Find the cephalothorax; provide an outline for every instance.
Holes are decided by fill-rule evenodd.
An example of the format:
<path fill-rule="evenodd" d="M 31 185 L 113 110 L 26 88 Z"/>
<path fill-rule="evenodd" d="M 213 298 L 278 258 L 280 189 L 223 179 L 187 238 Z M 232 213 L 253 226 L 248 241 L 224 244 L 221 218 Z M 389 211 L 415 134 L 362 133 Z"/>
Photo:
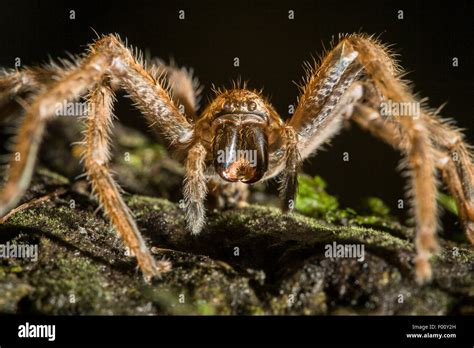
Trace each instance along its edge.
<path fill-rule="evenodd" d="M 428 109 L 423 108 L 400 77 L 400 71 L 384 47 L 375 40 L 363 35 L 343 36 L 338 44 L 323 58 L 318 68 L 310 70 L 294 115 L 285 123 L 260 93 L 241 87 L 218 92 L 215 98 L 197 118 L 197 87 L 186 70 L 144 61 L 133 54 L 116 36 L 108 35 L 99 39 L 90 46 L 90 51 L 76 62 L 60 67 L 56 64 L 0 74 L 0 109 L 19 96 L 29 102 L 18 135 L 6 182 L 0 193 L 0 217 L 16 205 L 30 182 L 37 153 L 46 122 L 54 116 L 58 103 L 75 100 L 87 94 L 92 109 L 88 116 L 84 144 L 84 164 L 91 184 L 105 212 L 129 249 L 133 252 L 144 275 L 148 279 L 170 269 L 169 261 L 155 261 L 148 250 L 108 168 L 110 127 L 112 122 L 112 107 L 115 89 L 122 88 L 127 92 L 153 128 L 164 134 L 172 149 L 185 165 L 184 198 L 188 227 L 195 235 L 202 230 L 205 220 L 205 199 L 207 192 L 215 197 L 218 206 L 241 205 L 245 199 L 245 190 L 237 199 L 231 190 L 248 184 L 278 176 L 281 183 L 281 194 L 284 212 L 293 209 L 297 185 L 297 172 L 301 162 L 337 133 L 346 119 L 350 119 L 399 150 L 406 156 L 405 166 L 409 174 L 410 190 L 417 231 L 416 240 L 417 256 L 415 262 L 417 279 L 421 282 L 431 279 L 430 255 L 439 248 L 435 235 L 437 227 L 437 211 L 436 200 L 438 171 L 456 201 L 461 221 L 470 241 L 474 244 L 474 179 L 471 153 L 460 132 Z M 412 113 L 403 116 L 394 108 L 388 110 L 383 106 L 402 104 L 414 105 Z"/>

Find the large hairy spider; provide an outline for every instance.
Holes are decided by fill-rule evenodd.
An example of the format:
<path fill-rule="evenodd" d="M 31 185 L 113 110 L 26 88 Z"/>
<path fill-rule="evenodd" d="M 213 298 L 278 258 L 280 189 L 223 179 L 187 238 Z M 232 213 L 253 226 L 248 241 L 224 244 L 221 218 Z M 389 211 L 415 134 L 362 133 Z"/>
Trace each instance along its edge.
<path fill-rule="evenodd" d="M 207 193 L 214 197 L 217 206 L 243 205 L 247 194 L 243 186 L 280 175 L 283 211 L 293 209 L 297 183 L 297 172 L 301 162 L 337 133 L 346 119 L 350 119 L 402 152 L 406 157 L 413 211 L 416 222 L 416 275 L 419 282 L 430 280 L 432 273 L 428 257 L 439 248 L 435 234 L 438 223 L 436 196 L 438 171 L 456 201 L 461 221 L 470 242 L 474 244 L 474 194 L 472 157 L 460 131 L 428 109 L 415 107 L 421 104 L 400 77 L 400 71 L 386 48 L 370 37 L 356 34 L 342 37 L 339 43 L 326 55 L 317 68 L 310 71 L 293 117 L 284 123 L 273 108 L 258 92 L 239 87 L 218 92 L 213 101 L 196 118 L 197 90 L 192 78 L 184 69 L 153 63 L 146 64 L 114 35 L 103 36 L 91 45 L 88 52 L 75 63 L 62 66 L 52 64 L 44 67 L 5 72 L 0 76 L 0 107 L 17 97 L 22 97 L 26 106 L 24 119 L 19 129 L 6 181 L 0 193 L 0 216 L 4 215 L 18 203 L 29 184 L 46 122 L 54 117 L 58 103 L 76 100 L 86 95 L 91 106 L 84 139 L 84 165 L 93 188 L 105 212 L 126 245 L 136 257 L 143 274 L 148 279 L 170 269 L 169 261 L 155 261 L 145 244 L 130 211 L 121 197 L 119 188 L 109 172 L 109 145 L 115 89 L 122 88 L 126 91 L 152 127 L 163 134 L 176 154 L 185 163 L 184 197 L 187 225 L 192 234 L 199 234 L 205 222 L 205 198 Z M 402 114 L 399 107 L 407 105 L 418 111 Z"/>

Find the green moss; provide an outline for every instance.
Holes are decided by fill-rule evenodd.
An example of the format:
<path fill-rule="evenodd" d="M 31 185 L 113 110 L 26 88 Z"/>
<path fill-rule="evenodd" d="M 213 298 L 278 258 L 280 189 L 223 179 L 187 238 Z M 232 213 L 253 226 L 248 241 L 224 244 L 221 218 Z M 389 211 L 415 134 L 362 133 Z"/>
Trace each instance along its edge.
<path fill-rule="evenodd" d="M 364 200 L 364 203 L 367 208 L 369 214 L 378 216 L 383 217 L 388 217 L 390 214 L 390 210 L 385 204 L 382 200 L 376 197 L 369 197 Z"/>
<path fill-rule="evenodd" d="M 312 177 L 305 175 L 299 175 L 298 180 L 299 185 L 295 208 L 299 211 L 306 215 L 316 217 L 323 217 L 328 214 L 333 212 L 339 208 L 339 204 L 336 198 L 330 195 L 325 191 L 326 187 L 326 184 L 322 178 L 318 176 Z"/>
<path fill-rule="evenodd" d="M 453 197 L 449 195 L 445 194 L 441 192 L 438 192 L 437 200 L 439 204 L 443 207 L 449 212 L 457 216 L 458 216 L 458 211 L 456 203 Z"/>
<path fill-rule="evenodd" d="M 125 196 L 147 245 L 157 259 L 164 257 L 172 262 L 173 270 L 151 284 L 146 284 L 137 268 L 136 259 L 126 256 L 124 247 L 103 215 L 96 212 L 98 202 L 86 196 L 75 196 L 77 203 L 74 209 L 69 206 L 69 196 L 78 194 L 72 192 L 14 214 L 0 229 L 0 234 L 12 243 L 39 244 L 39 261 L 11 260 L 0 263 L 0 311 L 11 313 L 24 312 L 46 314 L 189 314 L 198 315 L 325 314 L 349 312 L 353 314 L 442 314 L 462 307 L 464 312 L 470 309 L 466 305 L 472 298 L 474 251 L 453 242 L 443 246 L 445 252 L 433 258 L 434 284 L 421 288 L 415 283 L 413 273 L 414 245 L 412 241 L 376 226 L 392 223 L 388 210 L 380 200 L 372 199 L 367 202 L 363 215 L 352 209 L 341 209 L 335 198 L 329 195 L 322 180 L 313 178 L 304 182 L 306 202 L 296 213 L 282 214 L 279 208 L 252 204 L 243 210 L 207 211 L 207 224 L 200 235 L 194 237 L 185 229 L 184 212 L 177 204 L 165 199 L 134 195 Z M 364 264 L 348 259 L 328 260 L 324 255 L 324 245 L 335 243 L 357 243 L 365 245 L 366 255 Z M 42 172 L 35 185 L 35 197 L 55 189 L 48 180 L 54 176 Z M 397 297 L 401 293 L 406 294 L 404 304 L 398 304 Z M 288 294 L 295 294 L 294 304 L 288 305 Z M 239 247 L 240 255 L 234 255 L 234 247 Z M 181 294 L 185 295 L 185 303 L 178 301 Z M 63 188 L 64 180 L 54 180 Z M 322 204 L 312 204 L 316 197 Z"/>
<path fill-rule="evenodd" d="M 299 175 L 299 182 L 300 184 L 296 200 L 296 210 L 307 216 L 322 219 L 332 224 L 347 225 L 354 225 L 394 231 L 398 234 L 404 234 L 400 232 L 400 225 L 396 219 L 390 215 L 390 210 L 381 199 L 374 197 L 368 197 L 362 201 L 362 210 L 359 212 L 352 208 L 340 208 L 337 198 L 327 193 L 326 190 L 327 185 L 323 179 L 318 176 L 312 177 L 305 175 Z"/>
<path fill-rule="evenodd" d="M 165 209 L 173 209 L 177 205 L 165 199 L 155 197 L 151 197 L 139 195 L 134 195 L 132 196 L 126 197 L 128 204 L 135 206 L 139 206 L 144 209 L 153 209 L 158 210 L 162 208 Z"/>
<path fill-rule="evenodd" d="M 60 185 L 66 185 L 70 183 L 69 179 L 55 172 L 53 172 L 44 167 L 39 167 L 37 170 L 38 174 L 45 178 L 49 180 L 51 184 Z"/>
<path fill-rule="evenodd" d="M 5 313 L 14 314 L 18 312 L 18 305 L 21 300 L 33 292 L 34 289 L 26 282 L 18 277 L 14 274 L 10 274 L 4 273 L 0 268 L 0 313 Z"/>
<path fill-rule="evenodd" d="M 104 280 L 101 275 L 100 269 L 88 259 L 78 257 L 74 258 L 66 257 L 60 253 L 56 253 L 54 262 L 48 269 L 48 276 L 43 275 L 44 270 L 40 273 L 32 274 L 31 281 L 35 288 L 35 293 L 30 297 L 34 298 L 32 310 L 42 313 L 53 314 L 72 314 L 76 313 L 93 314 L 107 314 L 107 309 L 114 300 L 112 295 L 106 289 Z"/>

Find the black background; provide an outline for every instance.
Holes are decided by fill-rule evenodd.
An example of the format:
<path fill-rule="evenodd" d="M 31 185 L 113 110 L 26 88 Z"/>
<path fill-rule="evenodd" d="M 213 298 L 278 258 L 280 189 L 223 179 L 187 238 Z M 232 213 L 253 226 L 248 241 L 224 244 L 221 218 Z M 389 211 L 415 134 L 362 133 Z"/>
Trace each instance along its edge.
<path fill-rule="evenodd" d="M 368 347 L 461 347 L 465 348 L 472 347 L 472 336 L 473 316 L 395 316 L 391 317 L 369 316 L 216 316 L 199 317 L 187 316 L 137 316 L 133 317 L 75 316 L 36 317 L 32 316 L 0 316 L 0 322 L 3 334 L 0 340 L 4 348 L 30 346 L 39 347 L 46 346 L 61 347 L 71 343 L 89 347 L 120 346 L 124 344 L 135 347 L 145 343 L 155 347 L 166 347 L 170 344 L 184 344 L 191 347 L 211 346 L 220 347 L 239 345 L 259 347 L 267 346 L 272 347 L 288 346 L 293 347 L 303 343 L 310 347 L 349 347 L 353 348 Z M 39 325 L 50 324 L 56 325 L 56 339 L 53 343 L 44 338 L 18 338 L 18 326 L 27 323 Z M 456 338 L 407 338 L 406 334 L 427 333 L 456 334 Z M 411 328 L 415 325 L 433 325 L 436 329 L 423 331 Z M 438 325 L 454 325 L 456 329 L 446 330 L 438 329 Z"/>
<path fill-rule="evenodd" d="M 323 45 L 328 47 L 332 37 L 340 33 L 361 31 L 371 34 L 380 34 L 383 42 L 395 44 L 401 65 L 410 73 L 406 76 L 414 82 L 415 90 L 425 97 L 429 97 L 431 106 L 436 107 L 447 101 L 443 116 L 455 118 L 465 131 L 468 141 L 474 144 L 472 103 L 474 87 L 472 62 L 474 57 L 473 6 L 471 1 L 294 1 L 283 2 L 264 1 L 116 1 L 71 1 L 60 3 L 44 1 L 2 1 L 0 16 L 0 66 L 13 67 L 15 57 L 20 57 L 23 65 L 31 65 L 47 61 L 49 57 L 65 56 L 65 52 L 80 53 L 95 37 L 92 28 L 99 33 L 117 32 L 132 44 L 165 59 L 173 58 L 181 65 L 192 67 L 205 87 L 203 103 L 207 102 L 211 84 L 230 86 L 231 81 L 239 77 L 249 81 L 252 88 L 262 88 L 283 117 L 287 117 L 289 104 L 295 103 L 299 91 L 292 81 L 299 82 L 304 73 L 302 63 L 323 52 Z M 305 163 L 305 172 L 320 175 L 328 181 L 330 192 L 336 194 L 343 204 L 356 205 L 364 196 L 380 196 L 394 209 L 398 199 L 403 197 L 404 183 L 396 169 L 400 157 L 395 151 L 353 126 L 334 139 L 332 146 Z M 118 117 L 141 128 L 145 124 L 128 101 L 122 99 L 117 109 Z M 341 155 L 347 150 L 350 154 L 350 162 L 344 162 Z M 240 68 L 233 67 L 233 57 L 240 57 Z M 452 57 L 459 57 L 459 68 L 452 67 Z M 185 10 L 185 20 L 178 20 L 178 10 Z M 295 20 L 289 20 L 287 14 L 290 9 L 295 11 Z M 398 10 L 404 10 L 404 20 L 398 20 Z M 75 20 L 69 19 L 69 10 L 75 10 Z"/>

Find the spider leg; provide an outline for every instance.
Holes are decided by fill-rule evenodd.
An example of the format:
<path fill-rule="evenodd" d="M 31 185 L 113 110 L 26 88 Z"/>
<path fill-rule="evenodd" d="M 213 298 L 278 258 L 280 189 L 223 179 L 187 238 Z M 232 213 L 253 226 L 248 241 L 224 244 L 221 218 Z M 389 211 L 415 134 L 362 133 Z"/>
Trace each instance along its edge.
<path fill-rule="evenodd" d="M 120 189 L 109 171 L 108 164 L 110 157 L 109 147 L 111 126 L 113 121 L 112 108 L 114 97 L 112 89 L 105 83 L 100 83 L 91 93 L 89 99 L 91 111 L 87 120 L 87 125 L 85 133 L 85 139 L 84 164 L 94 192 L 96 192 L 102 207 L 126 245 L 136 257 L 139 265 L 144 275 L 147 280 L 169 270 L 171 266 L 168 261 L 155 262 L 147 247 L 127 206 L 120 195 Z"/>
<path fill-rule="evenodd" d="M 287 126 L 282 129 L 282 137 L 285 141 L 286 145 L 285 158 L 285 165 L 281 175 L 279 191 L 282 205 L 281 208 L 284 213 L 292 211 L 295 205 L 295 194 L 296 196 L 298 182 L 297 177 L 298 170 L 301 165 L 301 158 L 298 149 L 298 139 L 294 128 L 290 126 Z"/>
<path fill-rule="evenodd" d="M 338 116 L 331 111 L 344 91 L 341 85 L 344 76 L 349 71 L 351 66 L 359 66 L 363 68 L 361 74 L 347 80 L 348 86 L 356 79 L 363 78 L 372 83 L 384 99 L 397 103 L 408 102 L 414 104 L 419 104 L 406 85 L 400 80 L 396 66 L 384 48 L 372 39 L 359 35 L 351 35 L 343 39 L 327 56 L 318 70 L 311 77 L 300 100 L 300 102 L 290 123 L 295 129 L 299 135 L 300 152 L 303 158 L 310 156 L 321 142 L 313 138 L 325 132 L 336 133 L 327 126 L 326 120 Z M 431 279 L 431 268 L 429 262 L 429 258 L 432 252 L 437 250 L 438 246 L 435 234 L 437 227 L 437 213 L 436 198 L 437 188 L 434 147 L 425 124 L 421 117 L 393 117 L 400 130 L 400 141 L 406 150 L 407 165 L 410 178 L 411 193 L 413 198 L 413 210 L 417 226 L 416 246 L 417 250 L 416 267 L 417 281 L 422 282 Z M 341 92 L 336 93 L 338 86 Z"/>
<path fill-rule="evenodd" d="M 461 221 L 469 241 L 474 242 L 474 230 L 472 212 L 472 198 L 467 198 L 472 190 L 472 163 L 468 147 L 461 141 L 462 135 L 448 124 L 441 122 L 430 115 L 423 113 L 423 118 L 427 123 L 433 142 L 441 149 L 435 150 L 436 166 L 441 173 L 443 180 L 448 187 L 450 193 L 455 198 Z M 354 83 L 349 89 L 353 89 L 358 85 L 362 88 L 365 100 L 362 104 L 362 94 L 358 92 L 353 93 L 345 92 L 353 96 L 348 101 L 340 100 L 340 104 L 347 105 L 349 110 L 345 115 L 356 122 L 359 126 L 389 144 L 394 148 L 405 153 L 409 150 L 401 140 L 400 128 L 395 121 L 389 118 L 383 118 L 380 114 L 379 107 L 381 100 L 375 93 L 373 84 L 367 83 Z M 339 118 L 340 113 L 336 111 L 330 117 Z"/>
<path fill-rule="evenodd" d="M 161 131 L 171 143 L 180 149 L 185 148 L 193 134 L 192 127 L 176 107 L 159 81 L 145 70 L 132 54 L 115 36 L 109 35 L 98 40 L 90 48 L 90 52 L 76 68 L 72 68 L 65 76 L 51 84 L 47 90 L 39 94 L 29 106 L 17 135 L 16 144 L 13 151 L 15 155 L 10 162 L 8 178 L 0 193 L 0 216 L 10 209 L 17 203 L 27 187 L 31 178 L 36 156 L 46 122 L 54 117 L 57 106 L 64 101 L 76 100 L 99 81 L 107 74 L 119 80 L 152 126 Z"/>
<path fill-rule="evenodd" d="M 442 174 L 443 181 L 451 188 L 451 193 L 455 197 L 457 206 L 464 229 L 468 238 L 473 245 L 474 243 L 474 167 L 470 147 L 464 142 L 462 133 L 447 122 L 439 119 L 434 115 L 427 115 L 424 119 L 433 141 L 437 146 L 437 151 L 441 153 L 439 157 L 440 167 Z"/>
<path fill-rule="evenodd" d="M 403 137 L 400 131 L 395 124 L 382 119 L 379 115 L 377 110 L 365 105 L 355 105 L 352 119 L 362 127 L 368 130 L 374 135 L 385 141 L 396 149 L 400 150 L 407 156 L 409 161 L 414 161 L 413 157 L 418 155 L 413 152 L 411 144 L 403 141 Z M 417 232 L 416 244 L 417 248 L 416 269 L 417 280 L 422 283 L 432 278 L 432 273 L 431 266 L 429 262 L 430 252 L 437 250 L 437 242 L 434 236 L 434 227 L 428 225 L 425 229 L 430 228 L 425 236 L 421 236 L 419 229 Z M 415 192 L 415 210 L 417 202 L 422 201 L 418 195 L 428 190 L 422 188 Z M 412 184 L 421 186 L 418 182 L 421 178 L 417 172 L 412 175 Z M 414 164 L 416 165 L 411 164 L 412 168 L 416 169 L 420 167 L 419 162 Z M 434 207 L 433 215 L 432 219 L 436 219 L 436 207 Z M 420 227 L 418 222 L 418 229 Z"/>
<path fill-rule="evenodd" d="M 438 223 L 436 199 L 437 191 L 437 184 L 436 180 L 434 146 L 430 138 L 428 130 L 422 116 L 413 114 L 408 117 L 394 115 L 394 119 L 400 127 L 401 141 L 406 149 L 407 164 L 413 201 L 413 209 L 417 227 L 416 245 L 417 249 L 416 268 L 417 278 L 420 283 L 430 280 L 432 274 L 429 259 L 430 255 L 439 248 L 435 235 Z M 397 70 L 392 60 L 384 48 L 373 40 L 361 36 L 356 35 L 346 38 L 359 53 L 358 59 L 363 66 L 368 79 L 373 82 L 385 100 L 400 104 L 409 102 L 411 106 L 421 104 L 412 94 L 408 87 L 403 83 L 397 75 Z"/>
<path fill-rule="evenodd" d="M 451 157 L 449 153 L 443 153 L 439 157 L 440 167 L 443 181 L 447 184 L 451 194 L 454 197 L 459 214 L 460 219 L 467 237 L 471 244 L 474 244 L 474 229 L 473 200 L 472 196 L 466 199 L 465 185 L 463 180 L 464 170 L 472 170 L 472 168 L 468 169 L 460 168 L 459 164 L 454 160 Z M 473 180 L 468 178 L 464 180 Z M 459 171 L 463 172 L 460 175 Z"/>
<path fill-rule="evenodd" d="M 22 71 L 12 70 L 14 71 L 3 71 L 0 75 L 0 107 L 7 103 L 18 95 L 21 95 L 27 92 L 32 91 L 41 87 L 41 84 L 37 75 L 42 72 L 34 69 L 26 69 Z"/>
<path fill-rule="evenodd" d="M 472 187 L 473 188 L 472 161 L 468 146 L 462 142 L 462 134 L 451 126 L 435 118 L 435 116 L 423 112 L 422 116 L 427 126 L 433 142 L 436 146 L 434 153 L 436 160 L 436 167 L 441 172 L 441 176 L 450 193 L 455 199 L 461 221 L 467 237 L 474 245 L 474 217 L 472 213 L 474 210 Z M 358 103 L 354 107 L 354 112 L 351 118 L 362 128 L 367 130 L 396 149 L 406 152 L 409 149 L 403 148 L 404 143 L 401 140 L 400 130 L 396 123 L 390 121 L 390 119 L 381 117 L 380 113 L 376 106 L 381 104 L 377 101 L 370 106 Z"/>
<path fill-rule="evenodd" d="M 282 172 L 280 186 L 280 194 L 282 201 L 282 209 L 284 213 L 293 210 L 295 201 L 295 197 L 297 190 L 297 173 L 303 159 L 313 154 L 308 149 L 309 146 L 314 153 L 316 149 L 328 141 L 339 132 L 342 127 L 344 120 L 351 115 L 354 103 L 362 97 L 363 90 L 361 85 L 355 84 L 346 87 L 349 80 L 351 81 L 358 72 L 358 68 L 354 69 L 350 68 L 342 78 L 342 86 L 336 87 L 337 104 L 330 108 L 330 112 L 324 119 L 319 122 L 305 126 L 304 134 L 309 137 L 315 137 L 312 139 L 308 139 L 301 141 L 301 134 L 297 134 L 295 129 L 292 125 L 292 120 L 283 128 L 282 137 L 286 142 L 285 161 L 285 165 Z M 315 133 L 313 126 L 318 128 Z"/>
<path fill-rule="evenodd" d="M 354 80 L 358 77 L 361 71 L 361 66 L 355 62 L 358 53 L 343 42 L 334 49 L 326 58 L 319 69 L 310 76 L 306 87 L 293 116 L 287 123 L 282 132 L 282 137 L 287 145 L 285 153 L 285 165 L 282 173 L 280 187 L 280 195 L 282 199 L 282 208 L 284 212 L 294 209 L 294 201 L 297 188 L 297 172 L 302 160 L 315 153 L 316 149 L 338 133 L 343 123 L 343 114 L 347 112 L 346 108 L 351 106 L 356 99 L 360 98 L 360 87 L 349 89 Z"/>
<path fill-rule="evenodd" d="M 18 132 L 5 184 L 0 191 L 0 216 L 2 216 L 17 204 L 30 182 L 36 157 L 46 122 L 54 117 L 58 106 L 64 102 L 76 100 L 108 76 L 114 81 L 119 81 L 143 113 L 150 124 L 165 135 L 172 145 L 179 150 L 186 150 L 193 136 L 193 128 L 179 111 L 158 79 L 150 74 L 133 55 L 115 36 L 109 35 L 100 39 L 90 46 L 90 53 L 75 67 L 36 96 L 28 107 Z M 117 200 L 118 191 L 113 191 L 117 188 L 103 168 L 95 168 L 98 172 L 87 169 L 106 185 L 102 200 L 110 205 L 116 205 L 115 210 L 106 206 L 106 213 L 114 214 L 111 221 L 124 225 L 116 226 L 126 242 L 130 242 L 132 251 L 135 251 L 146 277 L 156 273 L 153 269 L 154 265 L 144 251 L 144 244 L 140 242 L 138 231 L 130 216 L 119 217 L 117 211 L 123 211 L 122 202 Z M 166 264 L 161 264 L 162 268 L 166 268 Z M 156 265 L 159 271 L 160 265 Z"/>
<path fill-rule="evenodd" d="M 66 77 L 53 85 L 46 91 L 41 93 L 35 98 L 27 109 L 23 120 L 16 137 L 16 143 L 13 150 L 14 156 L 11 157 L 6 181 L 0 192 L 0 216 L 2 216 L 8 211 L 16 205 L 27 188 L 30 182 L 37 154 L 44 130 L 46 122 L 54 115 L 57 104 L 65 100 L 71 100 L 75 99 L 85 92 L 89 86 L 94 85 L 104 73 L 111 60 L 99 54 L 94 54 L 84 61 L 80 69 L 76 69 Z"/>
<path fill-rule="evenodd" d="M 205 222 L 205 211 L 204 202 L 207 192 L 207 183 L 205 175 L 205 169 L 206 149 L 199 141 L 190 148 L 186 161 L 186 176 L 184 182 L 184 191 L 183 189 L 186 212 L 186 217 L 188 229 L 194 234 L 200 233 Z"/>
<path fill-rule="evenodd" d="M 197 120 L 197 111 L 200 99 L 200 94 L 202 90 L 202 86 L 200 86 L 198 79 L 193 74 L 193 70 L 183 67 L 179 67 L 174 63 L 167 64 L 163 61 L 155 58 L 148 62 L 151 66 L 150 71 L 156 70 L 156 74 L 159 75 L 164 76 L 169 86 L 174 103 L 180 107 L 184 107 L 183 111 L 190 122 Z"/>
<path fill-rule="evenodd" d="M 23 109 L 19 103 L 19 99 L 24 100 L 31 96 L 44 90 L 45 86 L 53 81 L 65 72 L 65 68 L 55 64 L 51 64 L 41 67 L 29 67 L 22 70 L 13 70 L 0 72 L 0 120 L 12 115 L 22 114 Z"/>
<path fill-rule="evenodd" d="M 3 71 L 0 76 L 0 108 L 2 117 L 0 119 L 7 116 L 11 113 L 14 108 L 14 104 L 16 104 L 14 100 L 17 96 L 23 94 L 26 89 L 27 89 L 28 85 L 25 80 L 29 80 L 27 74 L 22 72 L 17 71 L 9 72 Z"/>
<path fill-rule="evenodd" d="M 186 211 L 186 218 L 188 229 L 194 234 L 199 234 L 205 223 L 205 206 L 204 202 L 208 192 L 210 193 L 209 206 L 215 208 L 222 208 L 230 206 L 234 206 L 241 207 L 245 206 L 248 193 L 248 189 L 245 184 L 227 183 L 222 184 L 221 180 L 206 180 L 205 175 L 205 167 L 206 149 L 199 143 L 196 144 L 190 148 L 186 160 L 186 177 L 184 183 L 184 199 Z M 176 105 L 183 106 L 187 119 L 191 122 L 195 121 L 196 117 L 196 111 L 199 100 L 200 88 L 196 78 L 192 77 L 192 71 L 184 68 L 179 68 L 174 64 L 166 65 L 163 61 L 157 60 L 152 60 L 152 70 L 155 68 L 159 75 L 165 77 L 168 82 L 172 94 L 172 98 Z"/>
<path fill-rule="evenodd" d="M 313 72 L 308 79 L 307 83 L 294 114 L 288 123 L 298 133 L 298 150 L 302 158 L 304 159 L 313 154 L 315 150 L 340 130 L 341 126 L 341 120 L 334 111 L 341 98 L 350 86 L 358 77 L 361 71 L 361 67 L 356 60 L 358 52 L 353 49 L 351 45 L 343 41 L 332 50 L 324 60 L 318 70 Z"/>

